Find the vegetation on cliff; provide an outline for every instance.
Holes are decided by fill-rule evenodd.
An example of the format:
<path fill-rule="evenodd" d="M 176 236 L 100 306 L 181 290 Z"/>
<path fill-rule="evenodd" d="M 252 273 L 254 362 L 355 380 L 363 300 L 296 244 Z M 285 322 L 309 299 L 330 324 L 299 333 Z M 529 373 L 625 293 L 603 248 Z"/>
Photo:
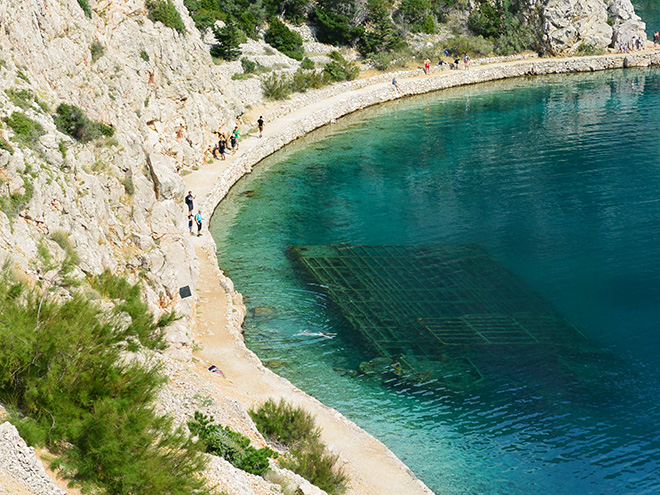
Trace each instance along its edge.
<path fill-rule="evenodd" d="M 250 411 L 250 415 L 261 433 L 271 441 L 288 449 L 288 453 L 279 461 L 282 466 L 302 476 L 331 495 L 338 495 L 345 492 L 346 488 L 347 477 L 341 468 L 337 467 L 338 456 L 328 452 L 325 446 L 320 439 L 320 429 L 316 424 L 313 416 L 299 407 L 294 406 L 282 400 L 278 403 L 270 399 L 256 409 Z"/>
<path fill-rule="evenodd" d="M 0 298 L 0 399 L 13 413 L 13 421 L 23 437 L 32 445 L 47 445 L 58 457 L 55 462 L 74 482 L 87 490 L 111 494 L 146 493 L 190 494 L 202 493 L 204 482 L 199 473 L 206 466 L 201 453 L 183 429 L 173 429 L 171 418 L 156 413 L 152 402 L 165 380 L 157 366 L 142 363 L 128 354 L 140 348 L 155 349 L 164 347 L 162 328 L 173 319 L 171 315 L 156 321 L 142 301 L 139 288 L 107 272 L 82 282 L 71 277 L 75 259 L 70 253 L 62 263 L 55 263 L 45 245 L 40 244 L 39 270 L 50 275 L 45 282 L 36 288 L 14 277 L 6 266 L 1 275 Z M 78 290 L 65 290 L 80 285 Z"/>

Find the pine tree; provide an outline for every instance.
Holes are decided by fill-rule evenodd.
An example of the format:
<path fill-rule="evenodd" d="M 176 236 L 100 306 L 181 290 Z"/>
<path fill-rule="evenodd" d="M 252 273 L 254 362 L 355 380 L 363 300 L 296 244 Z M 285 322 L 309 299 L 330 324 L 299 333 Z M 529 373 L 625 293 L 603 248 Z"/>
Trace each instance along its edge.
<path fill-rule="evenodd" d="M 211 50 L 211 54 L 216 57 L 229 61 L 238 59 L 241 53 L 239 47 L 243 35 L 231 18 L 228 18 L 225 26 L 219 29 L 214 27 L 214 33 L 217 43 Z"/>

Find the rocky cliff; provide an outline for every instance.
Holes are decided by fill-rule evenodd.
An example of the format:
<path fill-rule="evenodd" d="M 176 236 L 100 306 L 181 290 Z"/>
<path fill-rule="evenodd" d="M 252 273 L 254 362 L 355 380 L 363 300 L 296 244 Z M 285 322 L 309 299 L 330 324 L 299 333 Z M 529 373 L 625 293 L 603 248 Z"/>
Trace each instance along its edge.
<path fill-rule="evenodd" d="M 187 331 L 191 305 L 179 298 L 178 288 L 194 284 L 194 269 L 181 206 L 185 190 L 177 170 L 199 165 L 214 130 L 223 124 L 232 125 L 243 108 L 228 94 L 222 94 L 227 84 L 211 60 L 207 49 L 189 18 L 184 15 L 185 34 L 148 20 L 143 0 L 91 0 L 91 19 L 85 15 L 77 0 L 1 0 L 0 5 L 0 112 L 5 119 L 17 111 L 42 125 L 44 133 L 29 143 L 20 144 L 21 137 L 5 125 L 1 136 L 14 150 L 0 150 L 3 195 L 24 196 L 24 207 L 0 215 L 1 258 L 9 258 L 29 273 L 39 240 L 58 232 L 68 235 L 80 260 L 78 271 L 87 274 L 109 269 L 142 280 L 151 308 L 157 313 L 175 310 L 184 317 L 168 329 L 171 351 L 182 359 L 190 356 L 190 341 Z M 50 115 L 61 102 L 81 107 L 89 117 L 114 127 L 114 138 L 83 145 L 57 130 Z M 186 12 L 181 2 L 176 3 L 181 12 Z M 47 240 L 54 251 L 59 246 Z"/>
<path fill-rule="evenodd" d="M 571 54 L 583 49 L 604 49 L 608 47 L 618 48 L 619 43 L 630 43 L 634 37 L 646 42 L 645 24 L 635 13 L 630 0 L 608 0 L 604 2 L 600 0 L 544 0 L 543 2 L 533 4 L 531 8 L 540 10 L 542 22 L 542 48 L 551 55 L 562 55 Z"/>

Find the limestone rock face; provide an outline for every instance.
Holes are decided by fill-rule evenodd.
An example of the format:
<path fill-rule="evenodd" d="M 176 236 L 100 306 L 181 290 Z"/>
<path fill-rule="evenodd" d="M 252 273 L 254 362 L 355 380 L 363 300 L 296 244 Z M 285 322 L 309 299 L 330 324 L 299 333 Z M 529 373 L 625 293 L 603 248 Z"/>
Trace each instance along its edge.
<path fill-rule="evenodd" d="M 13 425 L 8 422 L 0 424 L 0 494 L 25 495 L 66 495 L 65 491 L 59 488 L 47 475 L 43 466 L 36 456 L 34 450 L 27 445 Z"/>
<path fill-rule="evenodd" d="M 579 50 L 581 46 L 599 49 L 618 46 L 620 42 L 629 43 L 633 37 L 640 38 L 646 42 L 645 25 L 635 13 L 630 0 L 611 0 L 603 2 L 602 0 L 548 0 L 544 2 L 537 2 L 533 7 L 541 9 L 543 31 L 542 48 L 551 55 L 567 55 L 572 54 Z"/>
<path fill-rule="evenodd" d="M 606 6 L 602 0 L 549 0 L 545 5 L 542 12 L 543 24 L 543 48 L 552 55 L 561 55 L 574 53 L 583 45 L 602 49 L 610 45 L 612 38 L 612 28 L 608 23 L 608 18 Z"/>
<path fill-rule="evenodd" d="M 12 130 L 0 121 L 0 138 L 14 149 L 0 149 L 0 196 L 16 198 L 0 211 L 0 262 L 9 259 L 34 279 L 46 276 L 33 264 L 40 244 L 45 241 L 60 249 L 50 238 L 68 238 L 79 260 L 78 275 L 95 274 L 107 269 L 141 283 L 149 306 L 157 316 L 174 310 L 182 318 L 165 331 L 173 354 L 182 359 L 190 359 L 192 344 L 188 327 L 193 305 L 179 298 L 177 289 L 188 284 L 195 292 L 194 255 L 183 204 L 184 186 L 178 171 L 202 164 L 205 150 L 213 140 L 213 132 L 220 127 L 233 128 L 237 116 L 245 110 L 243 99 L 225 88 L 231 88 L 231 78 L 212 62 L 207 45 L 202 41 L 181 0 L 173 0 L 187 28 L 184 34 L 148 19 L 144 0 L 90 0 L 91 18 L 86 16 L 77 0 L 0 1 L 0 120 L 17 111 L 39 123 L 45 132 L 32 143 L 21 142 Z M 57 130 L 52 115 L 61 102 L 80 107 L 89 118 L 114 127 L 114 137 L 83 144 Z"/>
<path fill-rule="evenodd" d="M 613 0 L 608 4 L 608 9 L 610 17 L 613 22 L 613 31 L 612 46 L 616 48 L 621 43 L 630 43 L 633 37 L 639 38 L 643 41 L 647 41 L 646 30 L 646 25 L 639 16 L 635 14 L 633 4 L 628 0 Z"/>

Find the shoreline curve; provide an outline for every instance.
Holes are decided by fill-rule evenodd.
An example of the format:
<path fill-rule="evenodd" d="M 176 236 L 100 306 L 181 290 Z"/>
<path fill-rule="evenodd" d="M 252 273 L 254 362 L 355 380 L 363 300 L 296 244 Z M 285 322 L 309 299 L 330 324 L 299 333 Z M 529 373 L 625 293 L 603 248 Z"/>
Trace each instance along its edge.
<path fill-rule="evenodd" d="M 196 340 L 203 343 L 203 350 L 196 352 L 198 358 L 207 362 L 221 362 L 228 380 L 218 383 L 220 389 L 247 410 L 272 397 L 283 397 L 315 414 L 323 432 L 323 439 L 335 453 L 339 453 L 350 480 L 349 494 L 376 495 L 395 493 L 403 495 L 433 494 L 385 445 L 344 416 L 297 388 L 287 380 L 266 368 L 257 356 L 244 345 L 242 325 L 246 312 L 241 295 L 235 291 L 232 281 L 219 268 L 216 255 L 217 247 L 205 225 L 202 237 L 192 239 L 197 259 L 193 263 L 196 274 L 196 292 L 193 304 L 193 332 Z M 472 66 L 469 70 L 448 71 L 436 69 L 429 75 L 420 75 L 418 71 L 401 71 L 339 84 L 302 94 L 283 104 L 266 105 L 262 112 L 266 119 L 265 137 L 260 139 L 254 134 L 242 140 L 239 155 L 203 166 L 183 178 L 187 188 L 196 194 L 203 217 L 208 220 L 234 184 L 263 159 L 297 139 L 348 114 L 382 103 L 409 96 L 418 95 L 455 87 L 526 76 L 588 72 L 634 67 L 641 68 L 660 65 L 660 49 L 634 53 L 550 59 L 530 58 Z M 394 76 L 402 90 L 397 91 L 390 82 Z"/>

